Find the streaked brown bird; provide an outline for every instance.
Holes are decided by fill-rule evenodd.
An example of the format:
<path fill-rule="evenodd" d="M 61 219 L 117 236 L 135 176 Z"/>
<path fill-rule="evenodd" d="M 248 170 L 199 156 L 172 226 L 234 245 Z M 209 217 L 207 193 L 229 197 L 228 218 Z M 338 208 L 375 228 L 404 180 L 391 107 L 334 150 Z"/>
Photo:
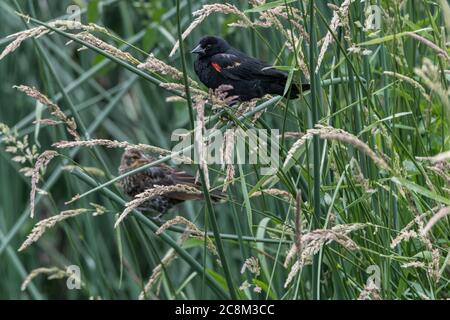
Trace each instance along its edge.
<path fill-rule="evenodd" d="M 157 185 L 162 186 L 167 186 L 181 184 L 196 188 L 201 190 L 201 184 L 195 181 L 195 177 L 189 174 L 184 171 L 180 171 L 165 164 L 160 164 L 148 168 L 135 174 L 130 175 L 122 179 L 120 183 L 125 193 L 129 196 L 134 198 L 138 194 Z M 185 193 L 181 192 L 173 192 L 150 199 L 143 204 L 139 209 L 144 211 L 153 210 L 157 212 L 161 215 L 165 213 L 175 205 L 183 202 L 187 200 L 200 200 L 205 198 L 202 194 Z M 156 158 L 146 154 L 139 150 L 135 149 L 128 149 L 122 154 L 121 163 L 118 170 L 120 175 L 132 170 L 136 169 L 146 164 L 151 163 L 157 160 Z M 224 194 L 220 192 L 215 191 L 210 194 L 213 201 L 218 201 L 225 198 Z"/>

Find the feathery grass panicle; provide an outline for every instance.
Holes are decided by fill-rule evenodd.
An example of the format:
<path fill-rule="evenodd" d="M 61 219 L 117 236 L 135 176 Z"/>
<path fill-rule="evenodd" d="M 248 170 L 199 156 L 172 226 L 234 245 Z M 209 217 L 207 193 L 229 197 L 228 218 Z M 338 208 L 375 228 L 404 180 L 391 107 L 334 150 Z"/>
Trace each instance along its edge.
<path fill-rule="evenodd" d="M 417 238 L 418 236 L 417 232 L 413 230 L 402 230 L 392 241 L 390 245 L 391 249 L 393 249 L 399 244 L 404 241 L 408 241 L 413 238 Z"/>
<path fill-rule="evenodd" d="M 183 80 L 183 73 L 179 70 L 174 67 L 169 65 L 163 61 L 155 57 L 153 53 L 150 53 L 145 62 L 138 64 L 137 68 L 147 70 L 151 72 L 163 75 L 167 75 L 173 78 L 179 80 Z M 188 77 L 189 84 L 197 88 L 198 88 L 198 83 L 192 79 L 193 78 Z"/>
<path fill-rule="evenodd" d="M 371 279 L 369 279 L 360 294 L 358 298 L 358 300 L 381 300 L 380 292 L 380 288 L 378 288 L 375 282 Z"/>
<path fill-rule="evenodd" d="M 79 146 L 88 147 L 103 146 L 109 148 L 126 148 L 132 145 L 125 141 L 110 140 L 106 139 L 91 139 L 91 140 L 69 141 L 61 141 L 53 143 L 53 147 L 60 149 L 68 148 L 81 147 Z"/>
<path fill-rule="evenodd" d="M 414 88 L 418 89 L 426 100 L 430 102 L 431 100 L 430 96 L 427 94 L 425 89 L 420 83 L 413 79 L 405 75 L 390 71 L 384 71 L 383 74 L 397 78 L 403 81 L 408 83 L 414 87 Z"/>
<path fill-rule="evenodd" d="M 37 124 L 41 125 L 52 126 L 63 124 L 64 122 L 59 120 L 49 119 L 38 119 L 33 121 L 33 124 Z"/>
<path fill-rule="evenodd" d="M 90 210 L 82 208 L 81 208 L 81 209 L 70 210 L 64 211 L 59 214 L 43 220 L 39 221 L 34 227 L 29 235 L 28 235 L 26 240 L 22 244 L 18 250 L 19 252 L 22 251 L 28 247 L 33 243 L 39 240 L 44 233 L 45 233 L 47 229 L 51 228 L 59 222 L 67 219 L 73 217 L 80 215 Z"/>
<path fill-rule="evenodd" d="M 271 196 L 280 197 L 285 199 L 288 201 L 292 201 L 294 200 L 291 194 L 285 190 L 278 189 L 274 188 L 269 188 L 271 189 L 263 189 L 259 191 L 252 193 L 250 197 L 258 197 L 263 195 L 264 194 L 273 195 Z"/>
<path fill-rule="evenodd" d="M 421 36 L 416 33 L 412 32 L 406 32 L 405 34 L 410 37 L 415 39 L 419 41 L 433 50 L 440 56 L 445 59 L 447 59 L 450 63 L 450 56 L 445 50 L 441 48 L 431 41 Z"/>
<path fill-rule="evenodd" d="M 154 233 L 157 235 L 159 235 L 172 226 L 178 224 L 182 224 L 186 226 L 186 231 L 194 234 L 201 235 L 203 234 L 201 230 L 193 223 L 187 219 L 181 216 L 178 216 L 166 222 Z"/>
<path fill-rule="evenodd" d="M 430 59 L 425 57 L 422 64 L 421 68 L 415 68 L 414 70 L 416 74 L 420 77 L 426 86 L 432 90 L 432 92 L 436 93 L 441 101 L 445 107 L 447 112 L 447 116 L 450 116 L 450 88 L 445 88 L 441 82 L 441 77 L 439 67 L 433 64 Z"/>
<path fill-rule="evenodd" d="M 165 186 L 160 186 L 156 185 L 152 188 L 148 189 L 141 193 L 136 195 L 132 201 L 126 203 L 126 207 L 119 217 L 115 223 L 114 228 L 116 228 L 131 212 L 145 202 L 157 196 L 160 196 L 172 192 L 180 192 L 200 195 L 201 191 L 194 187 L 182 184 L 175 184 L 177 185 Z"/>
<path fill-rule="evenodd" d="M 225 167 L 226 165 L 226 174 L 223 187 L 222 192 L 226 192 L 228 187 L 232 182 L 234 178 L 235 174 L 235 170 L 233 162 L 234 154 L 235 129 L 229 129 L 225 131 L 224 137 L 224 141 L 221 149 L 220 150 L 223 161 L 222 162 Z"/>
<path fill-rule="evenodd" d="M 260 99 L 251 99 L 253 100 L 243 102 L 241 103 L 240 104 L 236 112 L 236 116 L 240 116 L 248 112 L 249 112 L 255 108 L 259 100 Z M 257 119 L 253 118 L 252 120 L 253 124 Z"/>
<path fill-rule="evenodd" d="M 161 259 L 161 263 L 156 266 L 153 270 L 152 273 L 144 287 L 144 288 L 140 293 L 138 297 L 139 300 L 144 300 L 150 291 L 153 287 L 160 279 L 163 272 L 177 257 L 175 250 L 172 248 L 167 251 L 167 252 L 163 258 Z M 181 236 L 184 238 L 183 243 L 187 238 L 187 232 Z"/>
<path fill-rule="evenodd" d="M 185 86 L 184 85 L 180 83 L 166 82 L 162 82 L 159 86 L 167 90 L 173 91 L 177 93 L 182 97 L 185 98 L 186 96 L 185 90 Z M 206 100 L 208 95 L 206 92 L 195 87 L 190 86 L 190 90 L 193 95 L 193 97 L 197 96 L 202 97 Z"/>
<path fill-rule="evenodd" d="M 330 23 L 330 29 L 325 36 L 317 59 L 317 65 L 315 71 L 317 74 L 329 45 L 333 42 L 333 38 L 332 33 L 336 32 L 337 28 L 346 22 L 342 18 L 347 16 L 350 4 L 351 4 L 352 0 L 345 0 L 340 7 L 333 8 L 334 10 L 332 19 Z"/>
<path fill-rule="evenodd" d="M 60 141 L 53 144 L 52 146 L 56 148 L 61 149 L 79 147 L 87 147 L 91 148 L 97 146 L 103 146 L 107 148 L 113 148 L 136 149 L 145 152 L 157 154 L 162 155 L 170 155 L 173 153 L 168 150 L 154 146 L 145 144 L 132 144 L 126 141 L 122 141 L 103 139 L 90 139 L 92 140 L 68 141 Z M 173 156 L 173 159 L 176 159 L 184 163 L 192 163 L 192 159 L 185 156 L 177 155 L 179 156 Z"/>
<path fill-rule="evenodd" d="M 431 157 L 416 157 L 417 160 L 422 161 L 429 161 L 432 163 L 436 163 L 448 161 L 450 160 L 450 151 L 447 151 L 443 152 Z"/>
<path fill-rule="evenodd" d="M 284 135 L 285 138 L 298 139 L 299 139 L 305 135 L 305 133 L 299 132 L 285 132 Z M 283 136 L 281 134 L 277 136 L 280 138 Z"/>
<path fill-rule="evenodd" d="M 203 5 L 202 8 L 192 13 L 192 15 L 196 18 L 188 27 L 182 34 L 182 40 L 185 40 L 189 34 L 209 16 L 213 13 L 233 14 L 238 16 L 245 21 L 249 21 L 245 14 L 238 9 L 233 5 L 227 3 L 223 4 L 216 3 L 212 4 Z M 177 41 L 171 51 L 169 57 L 173 56 L 179 47 L 179 41 Z"/>
<path fill-rule="evenodd" d="M 161 260 L 161 263 L 154 268 L 150 277 L 143 289 L 138 298 L 140 300 L 144 300 L 152 288 L 154 284 L 158 282 L 161 277 L 162 273 L 177 257 L 176 251 L 172 248 L 170 248 Z M 177 241 L 177 245 L 181 245 L 189 238 L 190 232 L 189 230 L 185 230 Z"/>
<path fill-rule="evenodd" d="M 299 260 L 301 260 L 302 254 L 302 218 L 301 213 L 302 215 L 301 207 L 302 201 L 301 192 L 302 191 L 298 190 L 295 201 L 296 201 L 295 209 L 295 228 L 294 241 L 297 252 L 297 256 Z"/>
<path fill-rule="evenodd" d="M 177 241 L 177 244 L 182 245 L 191 235 L 202 240 L 205 234 L 193 223 L 182 216 L 178 216 L 166 222 L 154 233 L 157 235 L 159 235 L 172 226 L 178 224 L 182 224 L 186 226 L 185 230 Z M 161 261 L 161 263 L 154 268 L 150 277 L 143 290 L 139 296 L 139 300 L 143 300 L 152 288 L 155 283 L 160 279 L 163 270 L 169 266 L 172 261 L 176 259 L 177 256 L 175 251 L 172 247 L 166 254 Z M 218 255 L 217 250 L 214 244 L 210 238 L 206 236 L 207 242 L 207 247 L 210 252 L 217 256 Z"/>
<path fill-rule="evenodd" d="M 193 223 L 187 219 L 181 216 L 176 216 L 176 217 L 164 223 L 154 234 L 159 235 L 172 226 L 178 224 L 182 224 L 186 226 L 186 230 L 184 232 L 192 236 L 201 240 L 204 240 L 205 236 L 205 232 L 201 230 Z M 216 247 L 211 239 L 206 235 L 206 242 L 208 250 L 214 255 L 218 256 Z"/>
<path fill-rule="evenodd" d="M 25 291 L 28 286 L 34 278 L 35 278 L 39 275 L 44 274 L 48 275 L 47 279 L 50 280 L 57 279 L 61 279 L 67 277 L 68 275 L 66 271 L 61 269 L 57 267 L 53 267 L 49 268 L 42 267 L 33 270 L 29 273 L 21 285 L 21 291 Z"/>
<path fill-rule="evenodd" d="M 34 87 L 31 87 L 23 85 L 13 87 L 24 93 L 28 96 L 38 101 L 43 105 L 48 107 L 51 113 L 58 121 L 66 124 L 66 128 L 69 134 L 76 140 L 80 140 L 80 137 L 77 131 L 77 126 L 74 118 L 70 118 L 66 116 L 64 112 L 62 111 L 58 105 L 53 102 L 46 96 L 40 92 Z M 52 124 L 51 119 L 49 123 L 47 120 L 47 124 Z M 59 122 L 54 122 L 55 124 Z"/>
<path fill-rule="evenodd" d="M 411 262 L 402 264 L 401 267 L 404 268 L 424 268 L 426 267 L 424 263 L 420 261 L 413 261 Z"/>
<path fill-rule="evenodd" d="M 309 130 L 307 132 L 299 136 L 301 137 L 293 144 L 289 150 L 285 159 L 283 167 L 284 166 L 286 166 L 293 158 L 297 150 L 299 150 L 301 146 L 303 146 L 306 142 L 308 140 L 312 138 L 314 134 Z"/>
<path fill-rule="evenodd" d="M 42 153 L 37 159 L 33 170 L 31 174 L 31 181 L 30 204 L 30 217 L 33 218 L 35 209 L 35 198 L 37 189 L 37 185 L 39 181 L 40 177 L 40 172 L 45 170 L 51 160 L 59 154 L 56 151 L 48 150 Z"/>
<path fill-rule="evenodd" d="M 258 277 L 260 274 L 261 269 L 259 264 L 259 260 L 258 259 L 254 257 L 250 257 L 245 260 L 240 272 L 242 274 L 247 270 L 251 273 L 255 275 L 255 277 Z"/>
<path fill-rule="evenodd" d="M 183 97 L 177 96 L 170 96 L 165 99 L 165 100 L 167 103 L 184 102 L 187 100 Z"/>
<path fill-rule="evenodd" d="M 288 152 L 284 164 L 285 166 L 292 159 L 295 153 L 307 140 L 311 139 L 314 135 L 318 135 L 321 139 L 334 140 L 342 142 L 351 145 L 368 156 L 380 167 L 386 170 L 389 170 L 389 166 L 382 157 L 378 156 L 369 146 L 352 134 L 345 131 L 341 129 L 337 129 L 330 127 L 316 126 L 316 128 L 307 130 L 307 131 L 301 138 L 296 141 Z"/>
<path fill-rule="evenodd" d="M 209 100 L 212 106 L 212 110 L 216 110 L 228 106 L 237 99 L 238 99 L 238 96 L 233 96 L 229 94 L 229 91 L 233 89 L 232 85 L 223 84 L 221 85 L 213 90 L 214 89 L 209 89 Z"/>
<path fill-rule="evenodd" d="M 435 215 L 432 216 L 432 217 L 428 222 L 421 232 L 422 237 L 426 237 L 429 232 L 435 224 L 439 221 L 443 219 L 450 214 L 450 206 L 446 207 L 441 208 Z"/>
<path fill-rule="evenodd" d="M 0 142 L 2 142 L 6 145 L 5 152 L 12 154 L 11 160 L 19 164 L 24 167 L 19 169 L 19 172 L 23 173 L 26 178 L 32 175 L 33 169 L 34 164 L 39 155 L 37 145 L 29 145 L 29 139 L 28 135 L 24 135 L 22 139 L 20 139 L 16 130 L 12 130 L 5 123 L 0 123 L 0 133 L 2 134 Z"/>
<path fill-rule="evenodd" d="M 285 4 L 281 2 L 281 4 L 272 8 L 265 10 L 257 12 L 259 16 L 254 20 L 252 21 L 248 19 L 241 19 L 235 22 L 227 24 L 231 27 L 240 27 L 244 28 L 253 27 L 260 27 L 265 28 L 274 27 L 280 30 L 286 30 L 282 23 L 278 18 L 288 22 L 296 29 L 303 38 L 309 41 L 309 36 L 304 27 L 300 22 L 304 20 L 301 12 L 297 8 L 293 7 L 287 9 Z M 263 5 L 266 1 L 251 1 L 252 7 L 257 7 Z"/>
<path fill-rule="evenodd" d="M 0 55 L 0 60 L 20 47 L 22 42 L 30 38 L 38 38 L 50 33 L 52 30 L 44 26 L 37 27 L 18 32 L 6 37 L 10 39 L 14 39 L 3 51 Z M 63 31 L 70 29 L 75 29 L 89 31 L 94 31 L 97 29 L 93 26 L 87 26 L 80 23 L 74 20 L 57 20 L 47 23 L 51 27 Z M 21 14 L 17 14 L 28 19 L 30 18 Z"/>
<path fill-rule="evenodd" d="M 204 139 L 204 135 L 206 131 L 205 122 L 204 112 L 204 108 L 206 101 L 200 97 L 194 97 L 194 108 L 196 111 L 196 126 L 195 130 L 194 139 L 195 144 L 198 158 L 198 162 L 201 170 L 203 171 L 206 187 L 208 189 L 210 189 L 210 185 L 209 174 L 206 156 L 207 148 Z"/>
<path fill-rule="evenodd" d="M 330 229 L 317 229 L 309 232 L 301 236 L 301 245 L 302 243 L 301 257 L 293 264 L 284 285 L 285 289 L 303 266 L 312 263 L 312 257 L 319 252 L 322 247 L 332 242 L 336 242 L 350 250 L 356 250 L 360 247 L 347 235 L 351 232 L 364 228 L 367 225 L 359 223 L 343 225 L 337 225 Z M 299 251 L 295 242 L 288 251 L 284 264 L 284 268 L 288 268 L 290 261 Z"/>
<path fill-rule="evenodd" d="M 428 213 L 429 212 L 419 215 L 415 210 L 416 217 L 404 227 L 396 238 L 391 243 L 391 248 L 395 248 L 401 241 L 406 241 L 415 238 L 419 239 L 424 245 L 427 250 L 432 255 L 427 265 L 427 272 L 431 278 L 437 283 L 441 277 L 440 262 L 440 251 L 434 247 L 428 235 L 429 230 L 433 227 L 433 225 L 448 214 L 447 207 L 442 208 L 436 207 L 431 210 L 432 213 L 439 209 L 439 211 L 431 218 L 426 226 L 423 220 Z M 417 224 L 418 231 L 412 230 L 411 228 Z"/>
<path fill-rule="evenodd" d="M 88 32 L 81 32 L 75 35 L 79 39 L 86 42 L 95 47 L 104 51 L 117 58 L 128 62 L 134 65 L 138 65 L 140 62 L 129 53 L 121 50 L 115 47 L 96 37 Z"/>
<path fill-rule="evenodd" d="M 324 127 L 325 128 L 319 129 L 319 136 L 321 139 L 334 140 L 342 142 L 351 145 L 371 158 L 373 162 L 383 169 L 390 170 L 388 165 L 383 158 L 379 156 L 365 143 L 352 134 L 349 133 L 341 129 L 328 128 Z"/>
<path fill-rule="evenodd" d="M 372 51 L 370 50 L 354 44 L 346 50 L 352 54 L 364 56 L 368 56 L 368 55 L 372 54 Z"/>

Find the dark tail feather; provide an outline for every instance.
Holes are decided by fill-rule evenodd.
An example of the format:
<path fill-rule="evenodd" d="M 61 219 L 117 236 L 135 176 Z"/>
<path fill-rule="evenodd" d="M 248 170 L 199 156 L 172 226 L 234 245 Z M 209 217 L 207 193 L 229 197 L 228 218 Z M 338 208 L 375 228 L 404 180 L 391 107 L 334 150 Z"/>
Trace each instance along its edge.
<path fill-rule="evenodd" d="M 200 200 L 204 199 L 204 194 L 198 194 L 188 193 L 180 191 L 181 192 L 171 192 L 166 194 L 165 196 L 172 199 L 180 201 L 195 200 Z M 216 202 L 222 201 L 226 199 L 226 194 L 218 190 L 214 190 L 210 192 L 210 196 L 213 201 Z M 201 190 L 201 187 L 198 187 L 199 190 Z"/>
<path fill-rule="evenodd" d="M 263 84 L 263 88 L 266 93 L 279 95 L 283 95 L 285 88 L 286 81 L 284 78 L 282 81 L 278 81 L 274 82 L 275 81 L 266 82 Z M 287 98 L 292 99 L 297 99 L 302 92 L 307 91 L 311 88 L 309 84 L 302 84 L 301 87 L 301 91 L 299 85 L 292 83 L 290 88 L 286 95 Z"/>
<path fill-rule="evenodd" d="M 300 94 L 306 91 L 310 90 L 310 84 L 302 84 L 301 87 L 301 91 L 298 84 L 291 84 L 290 92 L 290 94 L 288 90 L 288 94 L 290 95 L 286 96 L 290 99 L 294 99 L 298 98 Z"/>
<path fill-rule="evenodd" d="M 216 202 L 219 202 L 225 200 L 227 196 L 226 193 L 224 193 L 218 190 L 214 190 L 210 192 L 211 199 Z"/>

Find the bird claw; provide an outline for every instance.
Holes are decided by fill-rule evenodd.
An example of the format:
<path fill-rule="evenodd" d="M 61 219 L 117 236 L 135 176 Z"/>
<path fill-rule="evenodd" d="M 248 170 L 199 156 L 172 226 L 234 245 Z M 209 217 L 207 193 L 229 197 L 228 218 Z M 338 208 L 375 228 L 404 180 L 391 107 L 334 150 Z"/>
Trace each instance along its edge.
<path fill-rule="evenodd" d="M 158 223 L 162 225 L 163 224 L 166 222 L 164 219 L 162 219 L 163 214 L 161 213 L 159 214 L 155 217 L 152 217 L 151 219 Z"/>

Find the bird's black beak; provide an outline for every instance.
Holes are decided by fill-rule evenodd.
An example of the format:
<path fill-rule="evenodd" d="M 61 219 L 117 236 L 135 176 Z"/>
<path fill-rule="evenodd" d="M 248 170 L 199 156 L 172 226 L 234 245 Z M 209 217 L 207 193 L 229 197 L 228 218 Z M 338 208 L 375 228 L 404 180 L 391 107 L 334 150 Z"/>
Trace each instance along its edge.
<path fill-rule="evenodd" d="M 191 52 L 191 53 L 198 54 L 203 54 L 205 53 L 205 49 L 201 47 L 200 43 L 199 45 L 196 46 Z"/>

